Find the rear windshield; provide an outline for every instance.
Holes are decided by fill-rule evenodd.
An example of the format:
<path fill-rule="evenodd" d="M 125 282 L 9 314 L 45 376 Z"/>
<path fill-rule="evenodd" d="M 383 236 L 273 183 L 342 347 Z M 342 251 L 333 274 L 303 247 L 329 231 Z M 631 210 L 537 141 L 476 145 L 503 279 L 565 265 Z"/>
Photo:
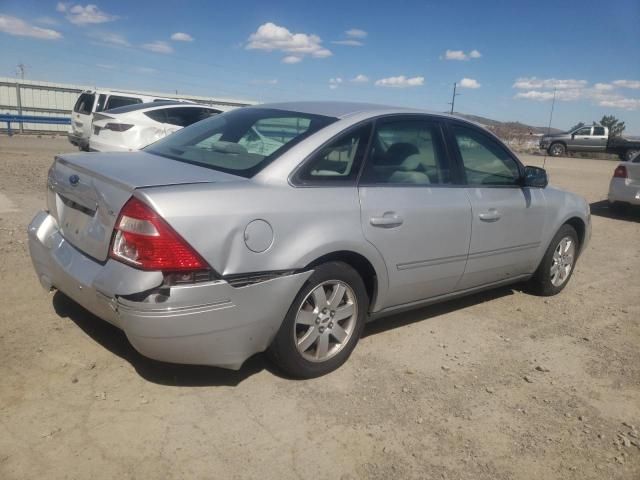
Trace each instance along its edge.
<path fill-rule="evenodd" d="M 74 112 L 82 114 L 91 114 L 92 112 L 94 102 L 95 98 L 95 94 L 91 93 L 82 93 L 79 97 L 74 107 Z"/>
<path fill-rule="evenodd" d="M 202 121 L 185 128 L 145 148 L 145 151 L 184 162 L 198 165 L 249 178 L 255 175 L 273 160 L 300 141 L 335 121 L 335 118 L 281 110 L 257 108 L 240 108 Z"/>

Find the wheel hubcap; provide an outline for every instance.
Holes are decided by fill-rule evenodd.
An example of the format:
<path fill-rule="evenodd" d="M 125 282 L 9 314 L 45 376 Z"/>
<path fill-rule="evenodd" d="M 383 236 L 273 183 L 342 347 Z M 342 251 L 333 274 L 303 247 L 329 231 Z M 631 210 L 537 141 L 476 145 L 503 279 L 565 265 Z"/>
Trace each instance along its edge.
<path fill-rule="evenodd" d="M 557 287 L 565 283 L 572 269 L 575 255 L 575 241 L 570 237 L 564 237 L 559 243 L 554 252 L 550 273 L 551 283 Z"/>
<path fill-rule="evenodd" d="M 340 280 L 332 280 L 323 283 L 314 288 L 304 299 L 299 308 L 296 316 L 293 335 L 296 346 L 301 355 L 308 361 L 317 362 L 325 361 L 339 353 L 348 343 L 355 329 L 358 314 L 356 297 L 350 286 Z"/>

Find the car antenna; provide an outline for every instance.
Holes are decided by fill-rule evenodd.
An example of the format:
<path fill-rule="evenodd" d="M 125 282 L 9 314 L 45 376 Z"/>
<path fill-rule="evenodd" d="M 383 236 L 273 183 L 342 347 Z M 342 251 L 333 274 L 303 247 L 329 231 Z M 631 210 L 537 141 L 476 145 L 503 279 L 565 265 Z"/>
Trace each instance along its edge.
<path fill-rule="evenodd" d="M 556 98 L 556 93 L 557 89 L 555 87 L 554 89 L 553 96 L 548 126 L 547 135 L 550 135 L 550 131 L 552 120 L 554 109 L 555 102 Z M 546 162 L 547 155 L 547 151 L 545 149 L 545 155 L 543 160 L 543 164 L 542 168 L 544 169 Z"/>

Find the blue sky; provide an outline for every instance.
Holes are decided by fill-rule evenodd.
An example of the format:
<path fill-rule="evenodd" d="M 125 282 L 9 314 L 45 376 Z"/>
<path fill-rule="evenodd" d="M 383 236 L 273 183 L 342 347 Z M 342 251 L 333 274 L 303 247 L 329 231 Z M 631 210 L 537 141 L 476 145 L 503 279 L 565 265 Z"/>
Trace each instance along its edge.
<path fill-rule="evenodd" d="M 27 64 L 26 79 L 127 88 L 271 101 L 306 99 L 351 100 L 411 106 L 439 111 L 448 110 L 453 81 L 462 84 L 455 111 L 546 126 L 554 87 L 558 91 L 553 126 L 564 129 L 580 121 L 590 122 L 610 113 L 626 121 L 628 133 L 640 134 L 640 0 L 562 2 L 402 1 L 233 1 L 102 1 L 95 3 L 0 0 L 0 76 L 15 76 L 17 63 Z"/>

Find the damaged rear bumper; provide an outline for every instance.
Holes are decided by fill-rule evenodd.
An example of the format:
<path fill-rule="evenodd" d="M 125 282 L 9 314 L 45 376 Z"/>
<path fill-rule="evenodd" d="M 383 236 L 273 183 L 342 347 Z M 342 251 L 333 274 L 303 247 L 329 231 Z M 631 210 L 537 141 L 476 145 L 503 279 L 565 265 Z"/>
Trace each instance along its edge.
<path fill-rule="evenodd" d="M 266 349 L 277 332 L 293 298 L 310 275 L 311 271 L 289 274 L 241 287 L 234 287 L 223 280 L 167 287 L 162 286 L 164 278 L 161 272 L 144 272 L 110 259 L 102 263 L 88 257 L 69 244 L 59 233 L 55 219 L 46 212 L 39 212 L 28 227 L 29 247 L 34 267 L 42 285 L 49 290 L 56 288 L 94 314 L 122 329 L 131 343 L 141 354 L 158 360 L 177 363 L 209 365 L 237 369 L 252 355 Z"/>

